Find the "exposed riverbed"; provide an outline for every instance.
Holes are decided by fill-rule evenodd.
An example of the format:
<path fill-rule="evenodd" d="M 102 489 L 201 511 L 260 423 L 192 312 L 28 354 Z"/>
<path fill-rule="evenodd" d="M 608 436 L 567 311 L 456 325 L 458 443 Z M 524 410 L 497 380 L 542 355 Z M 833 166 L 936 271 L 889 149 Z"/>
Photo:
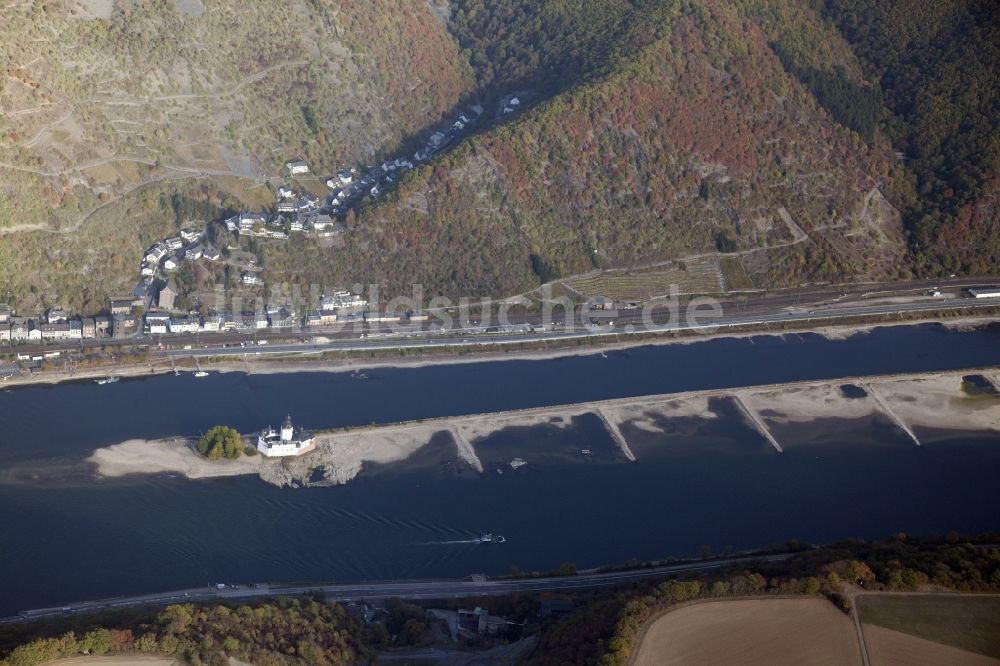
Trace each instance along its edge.
<path fill-rule="evenodd" d="M 382 464 L 403 461 L 442 434 L 452 442 L 455 456 L 480 473 L 485 470 L 474 447 L 497 433 L 511 428 L 568 427 L 577 417 L 599 415 L 626 461 L 637 461 L 622 428 L 638 428 L 653 434 L 670 431 L 672 418 L 718 418 L 710 399 L 730 397 L 742 401 L 745 424 L 783 451 L 783 434 L 794 424 L 824 423 L 827 429 L 834 427 L 829 420 L 845 422 L 870 418 L 884 421 L 915 438 L 911 425 L 943 431 L 965 431 L 1000 432 L 1000 382 L 990 369 L 981 374 L 956 373 L 850 378 L 831 382 L 816 382 L 745 388 L 733 394 L 717 390 L 672 396 L 666 395 L 592 402 L 556 407 L 457 417 L 317 434 L 315 451 L 299 457 L 269 460 L 257 454 L 233 460 L 208 460 L 194 450 L 194 440 L 175 438 L 152 441 L 132 440 L 96 450 L 88 459 L 102 477 L 118 477 L 134 474 L 179 473 L 190 479 L 256 474 L 264 481 L 278 486 L 299 487 L 341 485 L 355 478 L 366 464 Z M 529 463 L 530 459 L 516 458 L 512 470 Z M 970 395 L 968 385 L 979 387 Z"/>

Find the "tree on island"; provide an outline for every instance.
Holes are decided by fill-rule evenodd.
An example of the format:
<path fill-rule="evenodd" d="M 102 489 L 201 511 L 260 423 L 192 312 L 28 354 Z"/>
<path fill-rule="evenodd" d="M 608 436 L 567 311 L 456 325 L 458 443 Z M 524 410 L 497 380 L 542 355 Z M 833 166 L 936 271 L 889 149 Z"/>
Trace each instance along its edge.
<path fill-rule="evenodd" d="M 211 460 L 217 460 L 221 458 L 232 459 L 239 458 L 243 452 L 242 438 L 237 430 L 226 426 L 219 425 L 210 429 L 198 442 L 197 449 L 201 454 Z"/>

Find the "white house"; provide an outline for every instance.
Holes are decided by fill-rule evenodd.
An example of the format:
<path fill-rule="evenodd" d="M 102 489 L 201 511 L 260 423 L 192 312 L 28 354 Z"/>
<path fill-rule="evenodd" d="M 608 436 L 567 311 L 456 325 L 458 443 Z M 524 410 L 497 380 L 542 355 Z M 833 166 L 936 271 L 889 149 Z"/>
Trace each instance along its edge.
<path fill-rule="evenodd" d="M 166 248 L 160 245 L 156 245 L 147 250 L 145 257 L 145 261 L 151 263 L 158 263 L 165 255 L 167 251 Z"/>
<path fill-rule="evenodd" d="M 12 319 L 10 326 L 10 336 L 11 340 L 24 340 L 29 338 L 29 324 L 27 320 L 19 319 Z"/>
<path fill-rule="evenodd" d="M 55 306 L 50 308 L 46 314 L 46 321 L 50 324 L 63 323 L 69 320 L 69 312 L 61 306 Z"/>
<path fill-rule="evenodd" d="M 182 317 L 180 318 L 171 318 L 169 321 L 169 325 L 170 333 L 186 333 L 197 332 L 199 329 L 199 323 L 197 320 L 190 317 Z"/>
<path fill-rule="evenodd" d="M 184 241 L 189 243 L 196 242 L 201 236 L 203 232 L 193 229 L 187 228 L 180 231 L 181 237 Z"/>
<path fill-rule="evenodd" d="M 309 172 L 309 165 L 304 161 L 298 160 L 296 161 L 291 161 L 286 163 L 286 168 L 289 174 L 293 176 L 296 175 L 305 174 Z"/>
<path fill-rule="evenodd" d="M 150 334 L 164 334 L 168 333 L 168 329 L 170 318 L 168 314 L 164 313 L 156 313 L 150 312 L 145 314 L 145 321 Z"/>
<path fill-rule="evenodd" d="M 201 330 L 205 332 L 217 332 L 221 330 L 221 318 L 217 316 L 210 316 L 204 318 L 201 324 Z"/>
<path fill-rule="evenodd" d="M 178 263 L 179 259 L 175 256 L 166 259 L 163 265 L 164 270 L 168 271 L 172 271 L 177 270 L 179 265 Z"/>
<path fill-rule="evenodd" d="M 324 213 L 321 213 L 312 218 L 312 227 L 318 231 L 326 229 L 334 224 L 333 218 L 329 215 Z"/>
<path fill-rule="evenodd" d="M 321 300 L 321 307 L 324 309 L 349 308 L 364 307 L 368 305 L 368 302 L 360 296 L 345 290 L 339 290 L 329 297 L 324 296 Z"/>
<path fill-rule="evenodd" d="M 180 249 L 183 245 L 182 239 L 178 237 L 169 238 L 164 241 L 166 247 L 170 250 L 176 250 Z"/>
<path fill-rule="evenodd" d="M 241 233 L 252 233 L 257 226 L 266 224 L 267 220 L 267 215 L 263 213 L 249 212 L 240 213 L 237 230 Z"/>
<path fill-rule="evenodd" d="M 71 339 L 71 334 L 69 322 L 63 322 L 52 324 L 40 324 L 38 328 L 41 340 L 64 340 Z"/>

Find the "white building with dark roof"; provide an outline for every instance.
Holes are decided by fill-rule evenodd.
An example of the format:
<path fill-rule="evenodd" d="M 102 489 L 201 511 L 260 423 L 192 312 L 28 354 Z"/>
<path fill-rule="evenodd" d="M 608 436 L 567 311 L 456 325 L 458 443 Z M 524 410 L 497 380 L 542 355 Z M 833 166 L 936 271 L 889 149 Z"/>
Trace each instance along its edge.
<path fill-rule="evenodd" d="M 281 457 L 298 456 L 314 450 L 316 446 L 315 439 L 312 434 L 300 428 L 296 429 L 293 425 L 290 416 L 287 416 L 279 432 L 270 427 L 263 429 L 258 438 L 257 445 L 258 451 L 266 457 Z"/>
<path fill-rule="evenodd" d="M 180 231 L 181 238 L 187 243 L 191 243 L 195 242 L 199 240 L 203 232 L 195 229 L 187 228 Z"/>
<path fill-rule="evenodd" d="M 302 160 L 296 160 L 285 163 L 287 164 L 285 165 L 289 175 L 300 175 L 309 173 L 309 168 L 308 163 Z"/>

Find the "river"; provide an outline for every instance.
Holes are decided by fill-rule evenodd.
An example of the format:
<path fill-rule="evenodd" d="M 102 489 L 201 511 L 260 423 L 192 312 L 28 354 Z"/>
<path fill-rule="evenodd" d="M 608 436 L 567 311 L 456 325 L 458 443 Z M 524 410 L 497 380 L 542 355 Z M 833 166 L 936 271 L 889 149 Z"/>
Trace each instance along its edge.
<path fill-rule="evenodd" d="M 0 614 L 70 601 L 198 586 L 218 582 L 350 580 L 431 577 L 548 569 L 570 560 L 583 567 L 628 560 L 695 555 L 705 545 L 716 551 L 759 547 L 793 538 L 817 542 L 852 536 L 879 537 L 895 532 L 977 531 L 1000 528 L 1000 437 L 972 432 L 937 433 L 921 448 L 883 421 L 861 420 L 824 437 L 803 426 L 799 441 L 779 455 L 741 419 L 730 401 L 719 398 L 712 406 L 719 419 L 687 419 L 666 435 L 627 430 L 639 462 L 624 463 L 596 416 L 584 415 L 565 428 L 550 425 L 502 431 L 474 444 L 487 469 L 481 476 L 457 460 L 445 435 L 404 462 L 368 467 L 357 480 L 337 488 L 277 489 L 251 477 L 192 481 L 167 475 L 99 481 L 85 476 L 34 484 L 0 484 Z M 307 427 L 326 428 L 642 395 L 860 375 L 959 369 L 1000 364 L 1000 327 L 963 331 L 929 325 L 882 328 L 838 341 L 811 334 L 722 339 L 538 361 L 509 361 L 369 370 L 365 380 L 344 373 L 214 374 L 206 378 L 156 376 L 101 387 L 91 382 L 10 389 L 0 393 L 1 452 L 6 466 L 83 460 L 95 448 L 128 439 L 196 434 L 219 422 L 250 432 L 289 413 Z M 483 530 L 505 534 L 508 543 L 485 546 L 472 543 Z M 531 463 L 515 472 L 504 463 L 519 454 Z"/>

